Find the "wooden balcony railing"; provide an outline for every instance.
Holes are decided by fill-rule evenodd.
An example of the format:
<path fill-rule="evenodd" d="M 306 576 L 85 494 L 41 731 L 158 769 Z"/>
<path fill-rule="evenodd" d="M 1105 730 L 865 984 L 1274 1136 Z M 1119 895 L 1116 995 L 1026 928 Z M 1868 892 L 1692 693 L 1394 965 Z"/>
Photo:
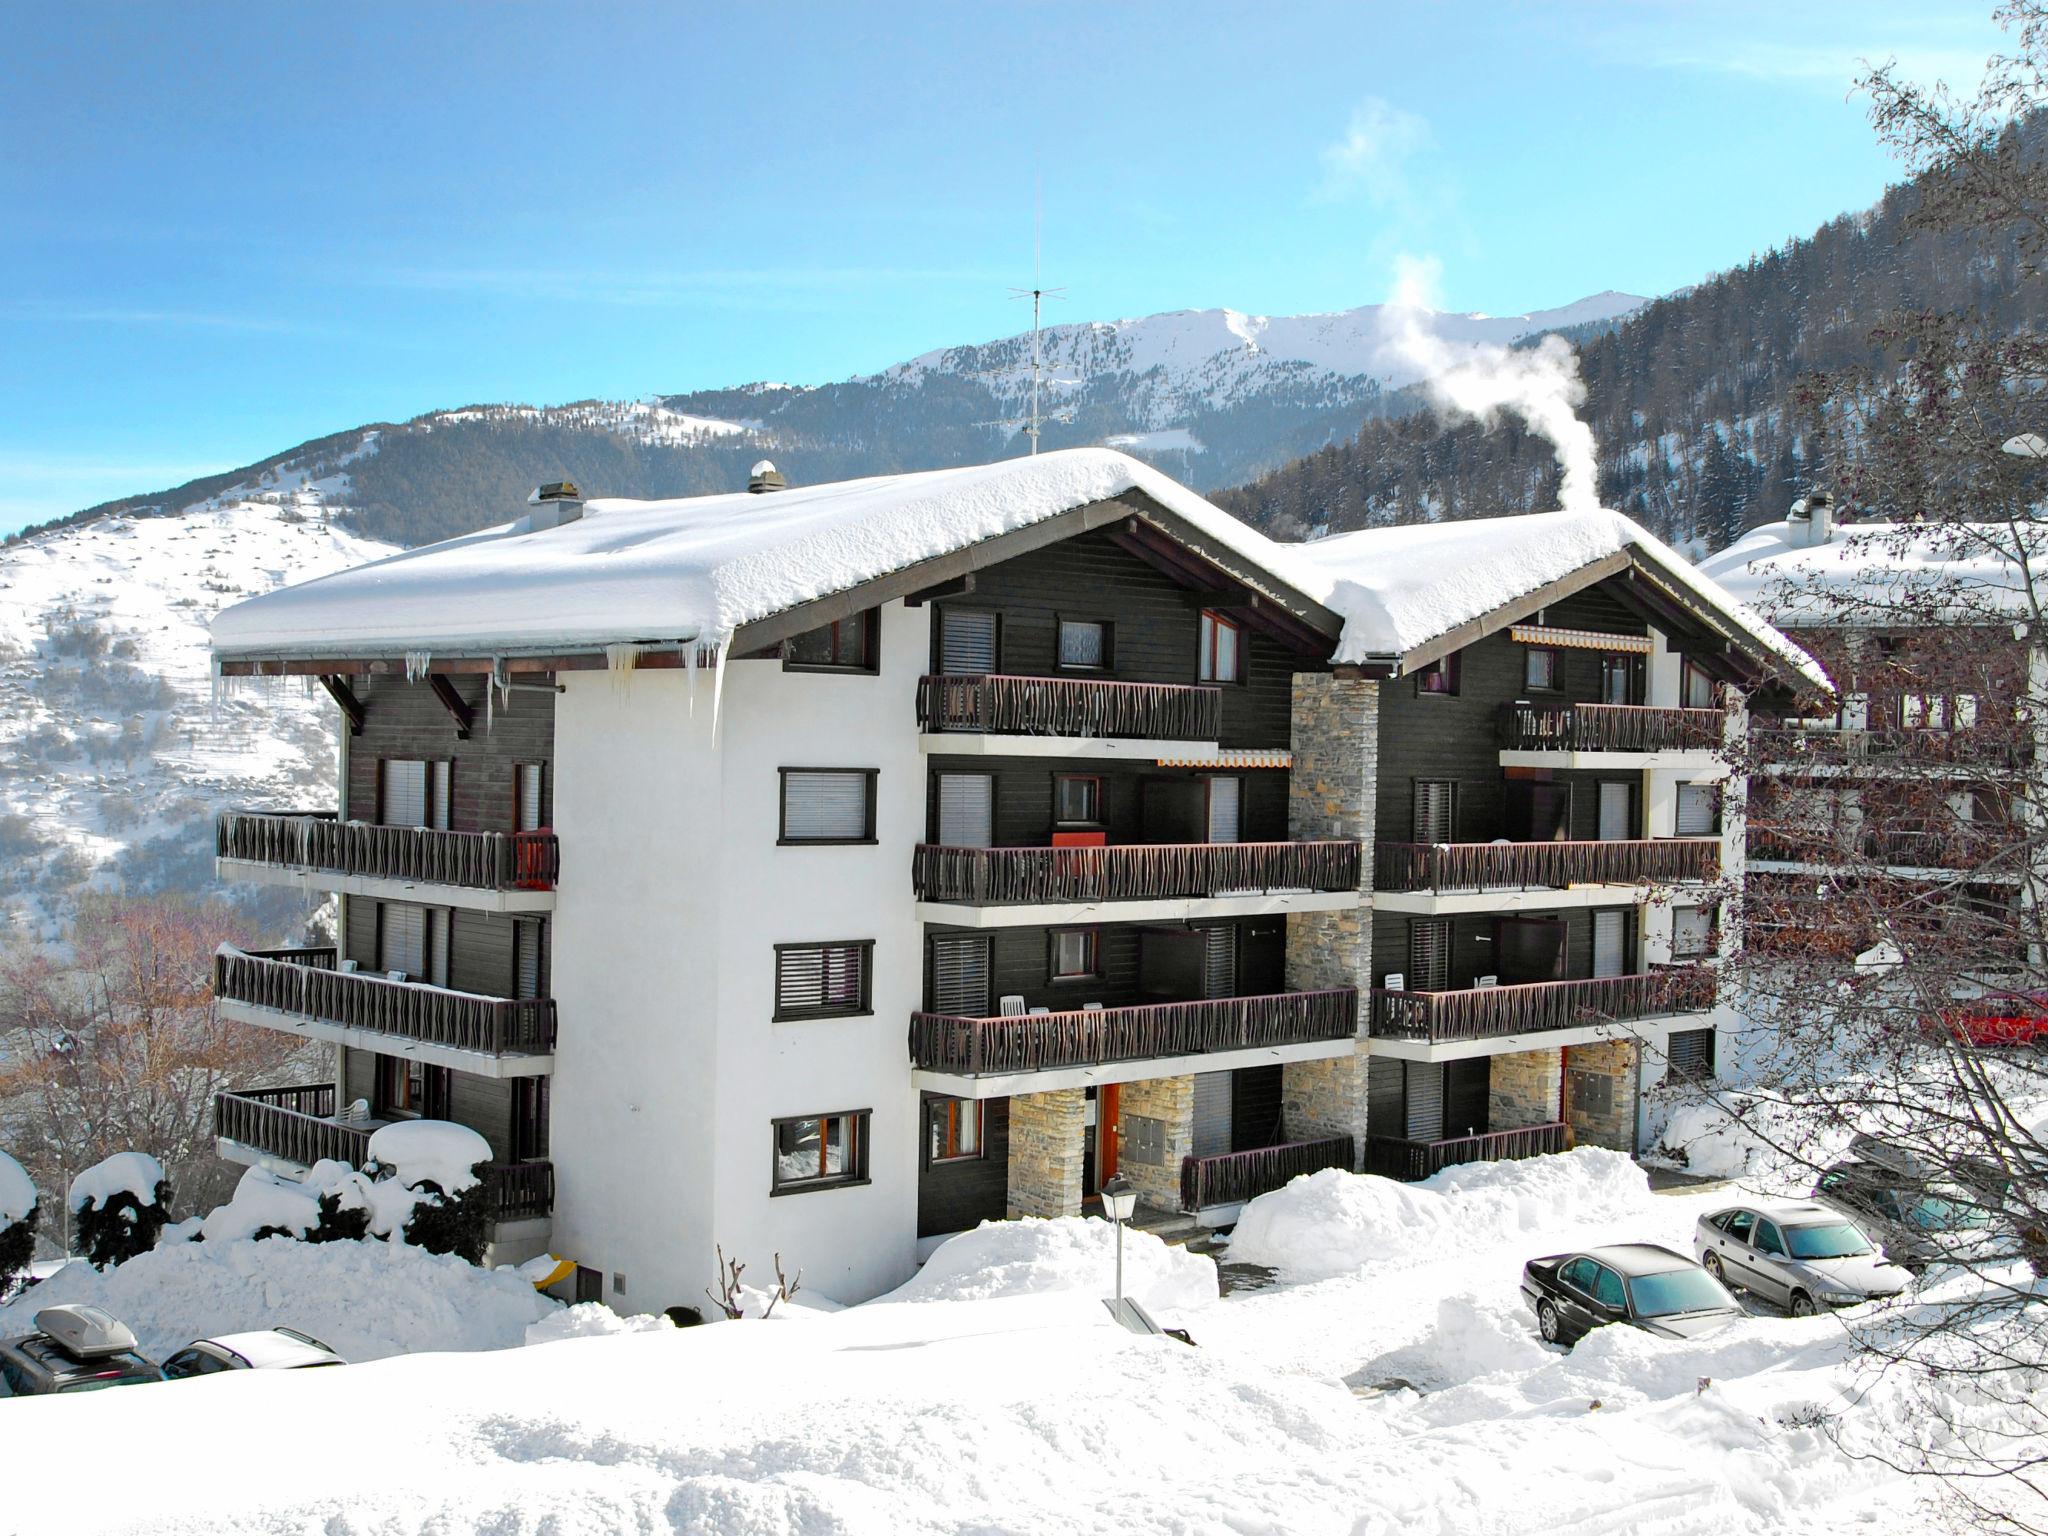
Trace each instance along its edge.
<path fill-rule="evenodd" d="M 335 1122 L 335 1089 L 332 1083 L 221 1092 L 215 1098 L 215 1134 L 255 1148 L 281 1160 L 306 1165 L 328 1158 L 360 1169 L 368 1160 L 368 1144 L 376 1126 Z M 513 1220 L 548 1215 L 553 1207 L 554 1185 L 552 1163 L 542 1160 L 483 1165 L 495 1220 Z"/>
<path fill-rule="evenodd" d="M 971 1075 L 994 1075 L 1346 1039 L 1357 1034 L 1357 995 L 1354 989 L 1336 989 L 1001 1017 L 964 1017 L 921 1012 L 912 1015 L 910 1037 L 911 1062 L 919 1069 Z"/>
<path fill-rule="evenodd" d="M 227 811 L 217 817 L 216 854 L 222 858 L 331 873 L 490 890 L 552 890 L 559 872 L 559 848 L 552 830 L 474 833 L 337 820 L 332 812 Z"/>
<path fill-rule="evenodd" d="M 1649 753 L 1664 751 L 1710 751 L 1722 747 L 1727 716 L 1724 710 L 1590 704 L 1543 704 L 1517 703 L 1502 706 L 1499 715 L 1499 744 L 1503 750 Z"/>
<path fill-rule="evenodd" d="M 1375 890 L 1390 892 L 1558 889 L 1577 884 L 1622 884 L 1717 880 L 1720 875 L 1720 839 L 1712 837 L 1567 842 L 1426 844 L 1381 842 L 1376 849 Z"/>
<path fill-rule="evenodd" d="M 920 680 L 917 717 L 922 731 L 1214 741 L 1220 732 L 1221 690 L 1215 686 L 1118 682 L 1105 680 L 997 675 L 929 675 Z"/>
<path fill-rule="evenodd" d="M 1293 1143 L 1216 1156 L 1184 1158 L 1181 1170 L 1181 1209 L 1189 1213 L 1216 1206 L 1241 1203 L 1282 1187 L 1299 1175 L 1336 1167 L 1351 1172 L 1356 1154 L 1352 1137 L 1341 1137 Z"/>
<path fill-rule="evenodd" d="M 913 885 L 917 899 L 987 905 L 1195 898 L 1249 894 L 1353 891 L 1359 888 L 1360 845 L 1354 842 L 1164 844 L 1061 848 L 1020 847 L 980 848 L 919 845 L 914 852 Z"/>
<path fill-rule="evenodd" d="M 557 1008 L 552 998 L 516 999 L 487 996 L 416 983 L 392 981 L 376 974 L 339 972 L 333 947 L 244 952 L 225 945 L 215 956 L 215 991 L 221 999 L 401 1039 L 494 1055 L 548 1053 L 554 1046 Z"/>
<path fill-rule="evenodd" d="M 1687 964 L 1630 975 L 1439 991 L 1373 990 L 1370 1031 L 1372 1037 L 1426 1040 L 1431 1043 L 1480 1040 L 1615 1021 L 1622 1022 L 1668 1014 L 1704 1011 L 1715 1005 L 1716 973 L 1708 967 Z"/>
<path fill-rule="evenodd" d="M 1451 1166 L 1470 1162 L 1517 1159 L 1564 1151 L 1567 1128 L 1559 1121 L 1534 1126 L 1435 1141 L 1421 1141 L 1387 1137 L 1369 1137 L 1367 1152 L 1367 1173 L 1405 1181 L 1420 1180 Z"/>
<path fill-rule="evenodd" d="M 1895 763 L 1907 770 L 1924 767 L 1965 766 L 1988 770 L 2021 767 L 2032 753 L 2026 734 L 2009 723 L 1991 723 L 1981 727 L 1938 728 L 1848 728 L 1802 729 L 1753 725 L 1748 734 L 1749 753 L 1756 765 L 1798 767 L 1844 767 L 1867 763 Z"/>

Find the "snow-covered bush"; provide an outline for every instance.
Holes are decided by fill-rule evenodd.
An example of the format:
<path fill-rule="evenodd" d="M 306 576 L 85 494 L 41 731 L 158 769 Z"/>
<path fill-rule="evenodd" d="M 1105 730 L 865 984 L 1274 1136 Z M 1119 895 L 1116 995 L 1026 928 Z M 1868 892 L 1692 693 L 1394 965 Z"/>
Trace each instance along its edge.
<path fill-rule="evenodd" d="M 143 1152 L 118 1153 L 79 1173 L 70 1186 L 68 1205 L 73 1218 L 73 1243 L 97 1269 L 124 1262 L 150 1250 L 168 1219 L 172 1191 L 159 1161 Z"/>
<path fill-rule="evenodd" d="M 483 1172 L 492 1155 L 487 1141 L 475 1131 L 451 1122 L 415 1119 L 382 1127 L 370 1138 L 368 1171 L 391 1173 L 373 1194 L 372 1228 L 384 1235 L 399 1234 L 407 1244 L 435 1253 L 453 1254 L 480 1264 L 490 1231 L 490 1196 Z M 393 1182 L 404 1192 L 404 1201 L 393 1201 L 380 1187 Z"/>
<path fill-rule="evenodd" d="M 26 1270 L 32 1257 L 39 1214 L 39 1200 L 34 1184 L 20 1164 L 7 1153 L 0 1151 L 0 1297 L 8 1294 L 15 1278 Z"/>
<path fill-rule="evenodd" d="M 313 1242 L 363 1238 L 368 1234 L 371 1212 L 369 1181 L 343 1162 L 324 1160 L 315 1164 L 301 1180 L 286 1179 L 258 1168 L 246 1170 L 231 1199 L 204 1218 L 197 1231 L 200 1239 L 216 1241 L 286 1237 Z"/>

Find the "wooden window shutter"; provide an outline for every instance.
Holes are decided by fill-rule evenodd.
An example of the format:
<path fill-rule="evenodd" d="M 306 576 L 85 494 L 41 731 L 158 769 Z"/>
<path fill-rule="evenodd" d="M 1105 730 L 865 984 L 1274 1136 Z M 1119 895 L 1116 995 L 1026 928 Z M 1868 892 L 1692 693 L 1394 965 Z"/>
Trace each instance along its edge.
<path fill-rule="evenodd" d="M 1442 990 L 1448 986 L 1452 940 L 1452 925 L 1448 919 L 1411 919 L 1409 927 L 1409 969 L 1407 973 L 1407 990 Z"/>
<path fill-rule="evenodd" d="M 1626 914 L 1620 911 L 1600 911 L 1593 914 L 1593 974 L 1595 978 L 1616 977 L 1625 973 L 1626 949 Z"/>
<path fill-rule="evenodd" d="M 426 979 L 425 908 L 409 903 L 387 902 L 380 904 L 380 945 L 379 968 L 385 971 L 402 971 L 410 979 Z"/>
<path fill-rule="evenodd" d="M 1242 781 L 1234 777 L 1216 777 L 1208 779 L 1208 841 L 1212 844 L 1239 842 L 1241 829 L 1240 808 Z"/>
<path fill-rule="evenodd" d="M 937 840 L 942 847 L 988 847 L 992 841 L 992 776 L 985 774 L 946 774 L 939 775 L 937 797 Z"/>
<path fill-rule="evenodd" d="M 931 941 L 932 971 L 932 1012 L 972 1018 L 990 1016 L 990 942 L 984 936 L 939 936 Z"/>
<path fill-rule="evenodd" d="M 784 838 L 791 840 L 863 840 L 870 836 L 868 814 L 869 774 L 861 770 L 790 770 L 784 774 Z"/>
<path fill-rule="evenodd" d="M 998 616 L 993 610 L 945 607 L 941 609 L 940 673 L 973 676 L 998 671 Z"/>
<path fill-rule="evenodd" d="M 535 831 L 543 826 L 543 766 L 538 763 L 523 763 L 516 766 L 516 828 L 520 831 Z"/>
<path fill-rule="evenodd" d="M 1715 1072 L 1715 1031 L 1710 1028 L 1674 1032 L 1668 1037 L 1667 1054 L 1669 1075 L 1675 1078 L 1693 1080 L 1711 1078 Z"/>
<path fill-rule="evenodd" d="M 535 921 L 519 921 L 514 924 L 515 977 L 515 996 L 524 999 L 538 998 L 541 994 L 541 953 L 542 925 Z"/>
<path fill-rule="evenodd" d="M 384 759 L 381 765 L 382 775 L 380 817 L 384 825 L 418 827 L 428 825 L 427 806 L 428 790 L 427 763 L 422 760 Z"/>
<path fill-rule="evenodd" d="M 433 786 L 429 811 L 430 815 L 429 824 L 436 829 L 445 830 L 451 828 L 452 786 L 452 761 L 443 759 L 432 763 Z"/>
<path fill-rule="evenodd" d="M 1456 785 L 1454 780 L 1416 780 L 1414 788 L 1414 841 L 1418 843 L 1448 843 L 1454 840 Z"/>
<path fill-rule="evenodd" d="M 873 947 L 865 941 L 829 944 L 783 946 L 777 950 L 775 1013 L 777 1018 L 859 1014 L 869 1010 L 869 963 Z"/>
<path fill-rule="evenodd" d="M 1203 994 L 1205 998 L 1215 999 L 1235 996 L 1237 988 L 1237 930 L 1235 926 L 1216 926 L 1203 929 Z"/>
<path fill-rule="evenodd" d="M 1676 835 L 1684 837 L 1712 836 L 1715 829 L 1718 796 L 1716 786 L 1703 784 L 1678 785 L 1676 812 Z"/>

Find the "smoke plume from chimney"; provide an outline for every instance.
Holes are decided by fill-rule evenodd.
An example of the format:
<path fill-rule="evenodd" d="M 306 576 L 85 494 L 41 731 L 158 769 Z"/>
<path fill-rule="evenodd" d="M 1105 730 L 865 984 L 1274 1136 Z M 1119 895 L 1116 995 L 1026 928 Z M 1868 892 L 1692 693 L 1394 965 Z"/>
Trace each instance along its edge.
<path fill-rule="evenodd" d="M 1398 266 L 1395 293 L 1381 315 L 1393 349 L 1422 372 L 1433 403 L 1454 417 L 1470 418 L 1490 427 L 1504 409 L 1521 418 L 1529 429 L 1552 444 L 1562 473 L 1560 508 L 1573 511 L 1598 508 L 1596 444 L 1591 429 L 1575 413 L 1586 397 L 1575 353 L 1562 338 L 1549 334 L 1532 348 L 1511 348 L 1489 343 L 1456 343 L 1444 340 L 1431 327 L 1439 264 L 1403 258 Z"/>

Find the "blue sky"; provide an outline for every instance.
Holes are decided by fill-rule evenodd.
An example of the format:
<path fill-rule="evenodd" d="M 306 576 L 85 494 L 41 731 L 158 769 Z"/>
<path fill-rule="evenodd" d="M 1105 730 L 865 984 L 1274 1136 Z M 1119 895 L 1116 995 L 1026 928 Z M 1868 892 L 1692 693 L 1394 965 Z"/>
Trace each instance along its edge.
<path fill-rule="evenodd" d="M 1056 320 L 1222 305 L 1264 314 L 1336 309 L 1385 298 L 1397 256 L 1437 257 L 1445 307 L 1519 313 L 1606 289 L 1665 292 L 1870 201 L 1897 175 L 1847 91 L 1861 59 L 1896 55 L 1911 72 L 1968 86 L 1998 40 L 1986 0 L 1552 4 L 604 5 L 66 6 L 14 13 L 0 145 L 0 529 L 257 458 L 330 430 L 476 401 L 625 397 L 764 379 L 822 382 L 1029 323 L 1006 290 L 1030 277 L 1034 176 L 1042 173 L 1046 280 L 1069 291 Z"/>

